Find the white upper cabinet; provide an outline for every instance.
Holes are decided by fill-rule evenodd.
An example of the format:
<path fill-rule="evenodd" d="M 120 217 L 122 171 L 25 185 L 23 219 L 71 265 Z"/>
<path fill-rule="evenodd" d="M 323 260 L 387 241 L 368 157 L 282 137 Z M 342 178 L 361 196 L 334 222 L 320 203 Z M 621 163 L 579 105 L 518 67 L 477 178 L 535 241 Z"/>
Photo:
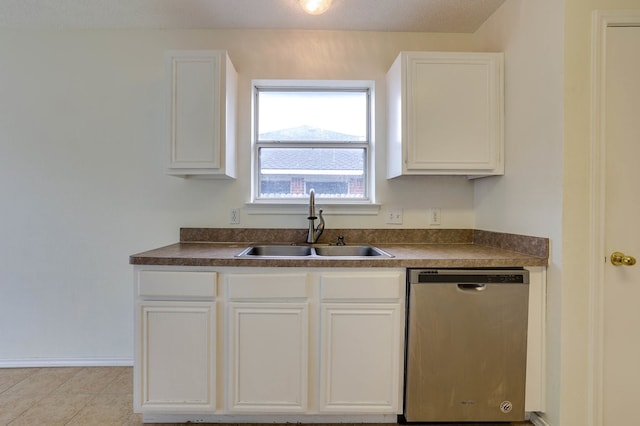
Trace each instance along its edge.
<path fill-rule="evenodd" d="M 165 52 L 165 63 L 168 86 L 168 131 L 169 153 L 168 174 L 184 177 L 236 178 L 236 115 L 237 73 L 226 51 L 208 50 Z"/>
<path fill-rule="evenodd" d="M 388 150 L 387 179 L 405 175 L 451 175 L 484 176 L 504 174 L 503 137 L 503 53 L 433 52 L 401 52 L 387 73 L 388 119 Z"/>

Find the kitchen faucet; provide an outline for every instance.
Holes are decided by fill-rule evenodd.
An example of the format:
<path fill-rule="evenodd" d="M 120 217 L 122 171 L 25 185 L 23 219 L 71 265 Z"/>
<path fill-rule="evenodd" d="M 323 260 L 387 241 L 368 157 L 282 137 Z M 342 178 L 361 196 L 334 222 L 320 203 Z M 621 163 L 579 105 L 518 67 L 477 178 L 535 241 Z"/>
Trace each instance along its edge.
<path fill-rule="evenodd" d="M 308 234 L 306 242 L 311 244 L 316 243 L 323 232 L 325 225 L 325 221 L 322 214 L 323 210 L 321 208 L 319 211 L 319 216 L 320 222 L 317 227 L 314 229 L 316 216 L 315 213 L 315 192 L 313 188 L 309 192 L 309 215 L 307 219 L 309 220 L 309 225 Z"/>

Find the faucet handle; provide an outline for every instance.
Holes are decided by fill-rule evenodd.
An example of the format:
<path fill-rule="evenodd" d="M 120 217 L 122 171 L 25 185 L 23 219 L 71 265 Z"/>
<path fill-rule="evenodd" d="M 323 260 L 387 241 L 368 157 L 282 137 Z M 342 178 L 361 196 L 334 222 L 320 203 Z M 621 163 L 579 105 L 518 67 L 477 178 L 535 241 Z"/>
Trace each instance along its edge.
<path fill-rule="evenodd" d="M 337 239 L 336 245 L 340 246 L 344 246 L 345 244 L 344 240 L 344 236 L 340 235 L 339 235 Z"/>

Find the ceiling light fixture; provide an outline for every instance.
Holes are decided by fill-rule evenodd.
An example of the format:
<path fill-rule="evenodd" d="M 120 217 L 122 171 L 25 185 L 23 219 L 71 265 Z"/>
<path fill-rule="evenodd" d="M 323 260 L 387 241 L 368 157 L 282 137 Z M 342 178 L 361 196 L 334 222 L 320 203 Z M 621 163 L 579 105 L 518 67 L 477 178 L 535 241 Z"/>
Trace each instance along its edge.
<path fill-rule="evenodd" d="M 298 0 L 303 10 L 309 14 L 314 15 L 318 15 L 323 13 L 327 11 L 331 5 L 332 0 Z"/>

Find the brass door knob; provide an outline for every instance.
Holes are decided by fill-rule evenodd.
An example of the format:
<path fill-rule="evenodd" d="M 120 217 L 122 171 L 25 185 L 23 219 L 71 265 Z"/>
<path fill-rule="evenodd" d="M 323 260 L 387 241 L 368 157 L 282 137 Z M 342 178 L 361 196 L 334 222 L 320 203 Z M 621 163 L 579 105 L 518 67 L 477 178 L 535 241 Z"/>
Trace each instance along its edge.
<path fill-rule="evenodd" d="M 635 265 L 636 261 L 636 259 L 632 256 L 628 256 L 623 253 L 619 252 L 615 252 L 613 253 L 612 253 L 610 258 L 611 262 L 614 266 L 621 266 L 619 265 L 630 266 Z"/>

